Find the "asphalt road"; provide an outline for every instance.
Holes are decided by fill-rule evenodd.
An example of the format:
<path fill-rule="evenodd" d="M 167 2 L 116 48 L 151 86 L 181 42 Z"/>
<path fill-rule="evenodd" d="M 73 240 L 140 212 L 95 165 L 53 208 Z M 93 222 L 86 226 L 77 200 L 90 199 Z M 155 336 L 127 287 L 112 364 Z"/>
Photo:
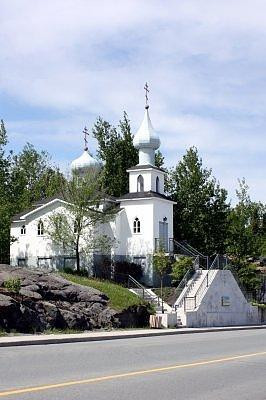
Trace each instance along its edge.
<path fill-rule="evenodd" d="M 139 399 L 150 400 L 172 400 L 176 399 L 189 400 L 266 400 L 266 330 L 206 333 L 170 336 L 69 344 L 0 348 L 0 399 L 39 400 L 101 400 Z"/>

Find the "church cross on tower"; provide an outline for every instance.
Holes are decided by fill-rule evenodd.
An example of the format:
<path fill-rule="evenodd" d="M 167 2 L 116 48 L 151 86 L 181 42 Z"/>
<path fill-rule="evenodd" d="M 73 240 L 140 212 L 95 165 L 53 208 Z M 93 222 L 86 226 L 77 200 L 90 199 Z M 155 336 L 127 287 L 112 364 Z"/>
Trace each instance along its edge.
<path fill-rule="evenodd" d="M 147 109 L 149 108 L 148 101 L 148 95 L 149 91 L 147 81 L 144 87 L 145 93 L 146 91 L 145 95 L 146 103 L 145 108 Z"/>
<path fill-rule="evenodd" d="M 87 138 L 89 135 L 87 127 L 85 126 L 83 131 L 84 135 L 84 150 L 87 151 L 88 149 L 88 145 L 87 147 L 88 142 Z"/>

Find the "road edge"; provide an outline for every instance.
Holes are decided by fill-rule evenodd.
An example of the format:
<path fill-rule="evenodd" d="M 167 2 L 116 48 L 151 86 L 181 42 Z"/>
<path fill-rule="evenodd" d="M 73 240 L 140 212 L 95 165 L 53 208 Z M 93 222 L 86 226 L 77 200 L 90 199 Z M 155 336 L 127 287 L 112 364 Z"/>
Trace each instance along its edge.
<path fill-rule="evenodd" d="M 207 328 L 189 328 L 169 330 L 167 329 L 145 332 L 137 331 L 125 333 L 124 331 L 107 335 L 105 334 L 94 336 L 93 333 L 88 333 L 87 335 L 81 336 L 78 334 L 71 335 L 63 334 L 46 337 L 45 336 L 19 337 L 15 336 L 10 338 L 4 337 L 0 338 L 0 347 L 27 346 L 37 345 L 60 344 L 84 342 L 102 341 L 109 340 L 125 339 L 149 337 L 168 336 L 188 334 L 217 332 L 232 331 L 255 330 L 262 329 L 266 329 L 266 325 L 258 325 L 254 326 L 239 326 Z"/>

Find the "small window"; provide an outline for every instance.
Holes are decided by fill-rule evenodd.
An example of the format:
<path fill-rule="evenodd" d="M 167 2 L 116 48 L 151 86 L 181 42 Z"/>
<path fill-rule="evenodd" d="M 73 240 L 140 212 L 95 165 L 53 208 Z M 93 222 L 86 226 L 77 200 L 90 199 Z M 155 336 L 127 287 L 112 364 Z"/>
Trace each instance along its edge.
<path fill-rule="evenodd" d="M 144 190 L 144 179 L 142 175 L 139 175 L 137 179 L 137 192 L 143 192 Z"/>
<path fill-rule="evenodd" d="M 133 232 L 136 233 L 140 233 L 140 220 L 137 218 L 135 218 L 133 225 Z"/>
<path fill-rule="evenodd" d="M 159 178 L 157 175 L 156 180 L 156 192 L 159 193 L 160 192 L 160 188 L 159 183 L 160 185 Z"/>
<path fill-rule="evenodd" d="M 78 232 L 78 225 L 77 221 L 74 221 L 74 227 L 73 231 L 74 229 L 74 234 L 77 234 Z"/>
<path fill-rule="evenodd" d="M 20 233 L 21 231 L 21 235 L 25 235 L 26 233 L 26 226 L 24 225 L 22 225 L 21 229 Z"/>
<path fill-rule="evenodd" d="M 40 236 L 42 236 L 44 233 L 44 226 L 42 221 L 40 220 L 38 223 L 37 231 L 37 235 Z"/>

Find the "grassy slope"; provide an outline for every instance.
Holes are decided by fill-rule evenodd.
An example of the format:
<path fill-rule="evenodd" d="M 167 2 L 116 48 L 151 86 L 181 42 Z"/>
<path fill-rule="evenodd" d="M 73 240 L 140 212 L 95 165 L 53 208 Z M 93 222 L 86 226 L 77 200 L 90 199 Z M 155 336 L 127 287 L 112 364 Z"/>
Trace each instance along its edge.
<path fill-rule="evenodd" d="M 143 304 L 143 301 L 139 297 L 132 293 L 127 289 L 119 285 L 112 283 L 108 281 L 105 281 L 94 279 L 63 273 L 61 274 L 64 278 L 72 282 L 86 286 L 92 287 L 99 290 L 104 293 L 109 297 L 110 301 L 110 307 L 118 311 L 128 308 L 129 306 Z"/>

